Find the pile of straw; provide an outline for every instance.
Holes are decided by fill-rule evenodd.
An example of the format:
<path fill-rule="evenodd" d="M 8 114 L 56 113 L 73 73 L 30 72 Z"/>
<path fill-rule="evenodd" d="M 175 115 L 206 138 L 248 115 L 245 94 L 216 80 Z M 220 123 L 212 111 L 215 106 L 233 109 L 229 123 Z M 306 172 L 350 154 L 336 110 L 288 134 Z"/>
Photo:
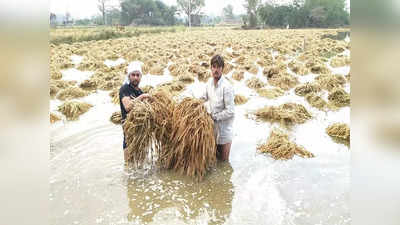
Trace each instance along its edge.
<path fill-rule="evenodd" d="M 350 96 L 346 91 L 341 88 L 335 88 L 329 93 L 328 98 L 329 102 L 333 105 L 337 107 L 342 107 L 349 106 L 350 104 Z"/>
<path fill-rule="evenodd" d="M 120 102 L 119 101 L 119 89 L 115 89 L 109 93 L 109 95 L 112 99 L 112 103 L 117 104 L 117 106 Z"/>
<path fill-rule="evenodd" d="M 137 166 L 142 166 L 148 161 L 153 164 L 165 169 L 172 169 L 182 174 L 195 177 L 201 179 L 209 167 L 215 164 L 216 158 L 216 147 L 213 129 L 213 121 L 207 112 L 201 100 L 186 98 L 179 103 L 175 102 L 170 94 L 161 90 L 156 90 L 151 93 L 153 97 L 147 101 L 135 101 L 133 109 L 129 112 L 124 128 L 128 154 L 128 161 L 133 163 Z"/>
<path fill-rule="evenodd" d="M 287 73 L 277 73 L 279 74 L 275 74 L 268 78 L 268 82 L 273 86 L 279 87 L 280 88 L 284 90 L 288 90 L 296 86 L 299 82 L 297 78 Z"/>
<path fill-rule="evenodd" d="M 59 89 L 55 84 L 51 84 L 50 82 L 49 91 L 50 97 L 52 97 L 56 96 L 57 92 L 58 94 Z"/>
<path fill-rule="evenodd" d="M 61 120 L 58 116 L 52 113 L 50 113 L 50 123 L 52 124 L 56 122 L 57 121 Z"/>
<path fill-rule="evenodd" d="M 317 93 L 321 91 L 321 87 L 316 83 L 312 83 L 308 82 L 306 83 L 296 87 L 295 90 L 295 94 L 299 96 L 304 96 L 311 93 Z"/>
<path fill-rule="evenodd" d="M 271 132 L 269 137 L 266 143 L 257 146 L 257 151 L 264 153 L 268 153 L 276 160 L 285 160 L 292 159 L 295 154 L 301 157 L 306 158 L 311 158 L 315 156 L 312 153 L 307 151 L 304 147 L 298 145 L 290 141 L 289 140 L 288 135 L 278 128 L 274 128 Z"/>
<path fill-rule="evenodd" d="M 66 116 L 67 120 L 76 120 L 80 117 L 79 116 L 87 112 L 92 106 L 92 105 L 87 103 L 81 102 L 71 101 L 69 101 L 62 104 L 62 105 L 58 107 L 58 111 L 59 111 Z"/>
<path fill-rule="evenodd" d="M 75 98 L 80 98 L 88 95 L 88 92 L 85 91 L 80 88 L 76 87 L 70 87 L 60 91 L 57 96 L 57 99 L 62 100 L 69 100 Z"/>
<path fill-rule="evenodd" d="M 235 95 L 234 101 L 235 105 L 240 105 L 245 104 L 248 100 L 249 99 L 244 96 L 240 95 Z"/>
<path fill-rule="evenodd" d="M 337 67 L 343 67 L 351 63 L 350 62 L 350 61 L 348 57 L 340 56 L 333 58 L 330 63 L 332 67 L 336 68 Z"/>
<path fill-rule="evenodd" d="M 288 64 L 288 67 L 295 73 L 301 75 L 305 75 L 309 73 L 310 72 L 309 69 L 302 64 L 298 62 L 292 62 Z"/>
<path fill-rule="evenodd" d="M 267 85 L 266 84 L 260 80 L 260 79 L 256 77 L 253 77 L 247 80 L 246 81 L 246 85 L 250 88 L 254 89 L 258 89 L 263 87 Z"/>
<path fill-rule="evenodd" d="M 162 65 L 156 64 L 158 65 L 154 65 L 149 71 L 150 74 L 153 75 L 163 75 L 164 71 L 164 67 Z"/>
<path fill-rule="evenodd" d="M 232 78 L 238 81 L 241 81 L 244 77 L 244 72 L 242 71 L 236 71 L 232 74 Z"/>
<path fill-rule="evenodd" d="M 341 75 L 328 75 L 324 74 L 317 77 L 315 79 L 318 85 L 320 85 L 321 88 L 326 90 L 331 91 L 332 89 L 341 87 L 346 83 L 346 79 Z"/>
<path fill-rule="evenodd" d="M 140 88 L 143 92 L 144 93 L 149 93 L 154 87 L 150 85 L 146 85 L 146 86 Z"/>
<path fill-rule="evenodd" d="M 120 111 L 119 111 L 112 113 L 112 114 L 110 118 L 110 121 L 115 124 L 118 125 L 122 124 L 122 116 Z"/>
<path fill-rule="evenodd" d="M 312 92 L 306 95 L 305 98 L 307 101 L 311 106 L 319 109 L 322 110 L 326 109 L 328 105 L 326 101 L 320 96 Z"/>
<path fill-rule="evenodd" d="M 349 145 L 350 141 L 350 129 L 348 125 L 343 123 L 335 123 L 326 128 L 326 133 L 333 138 L 338 141 L 342 141 Z"/>
<path fill-rule="evenodd" d="M 269 99 L 274 99 L 283 95 L 284 93 L 284 91 L 282 89 L 278 88 L 271 88 L 269 89 L 264 88 L 260 89 L 257 89 L 256 91 L 261 97 L 265 97 Z"/>
<path fill-rule="evenodd" d="M 79 86 L 81 88 L 85 90 L 93 90 L 97 89 L 98 83 L 99 85 L 99 80 L 95 79 L 86 79 L 88 80 L 84 80 Z"/>
<path fill-rule="evenodd" d="M 303 123 L 312 117 L 310 113 L 306 109 L 303 105 L 294 103 L 286 103 L 277 107 L 271 106 L 267 106 L 256 111 L 254 114 L 258 119 L 265 120 L 271 122 L 280 122 L 284 126 L 288 127 L 294 124 L 299 124 Z"/>
<path fill-rule="evenodd" d="M 185 83 L 193 83 L 194 81 L 194 77 L 189 73 L 185 73 L 183 74 L 182 74 L 178 76 L 178 80 Z"/>

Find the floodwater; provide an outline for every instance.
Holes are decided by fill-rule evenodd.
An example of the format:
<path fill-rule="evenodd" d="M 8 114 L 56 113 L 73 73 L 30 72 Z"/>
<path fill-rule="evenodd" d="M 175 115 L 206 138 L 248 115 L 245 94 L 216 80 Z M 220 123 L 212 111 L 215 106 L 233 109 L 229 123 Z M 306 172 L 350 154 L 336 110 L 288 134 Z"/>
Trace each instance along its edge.
<path fill-rule="evenodd" d="M 241 94 L 250 98 L 246 104 L 235 107 L 234 137 L 229 162 L 219 162 L 202 181 L 198 182 L 190 178 L 178 175 L 171 171 L 161 171 L 151 168 L 137 170 L 124 166 L 122 147 L 122 127 L 111 123 L 109 119 L 112 113 L 119 110 L 119 106 L 112 103 L 107 91 L 100 91 L 79 100 L 95 105 L 88 112 L 82 115 L 78 121 L 67 121 L 63 120 L 51 125 L 51 141 L 50 163 L 51 169 L 50 184 L 51 224 L 58 225 L 85 224 L 209 224 L 300 225 L 323 224 L 342 225 L 351 223 L 349 208 L 350 152 L 348 147 L 342 144 L 333 142 L 325 132 L 326 127 L 335 122 L 350 123 L 350 107 L 345 107 L 335 112 L 323 112 L 311 107 L 303 98 L 295 95 L 294 90 L 275 100 L 258 97 L 255 91 L 248 88 L 241 82 L 233 81 L 236 94 Z M 265 105 L 278 105 L 287 102 L 294 102 L 302 104 L 311 112 L 314 118 L 304 124 L 293 127 L 290 133 L 290 139 L 315 154 L 315 158 L 305 159 L 296 156 L 290 161 L 276 161 L 267 155 L 256 153 L 256 145 L 267 140 L 270 131 L 276 124 L 257 122 L 246 114 Z M 183 94 L 196 96 L 204 84 L 195 81 Z M 151 80 L 161 76 L 144 75 L 142 79 L 143 85 L 158 82 Z M 77 79 L 81 80 L 83 76 L 91 76 L 72 70 L 62 72 L 68 74 L 68 80 L 75 71 Z M 55 108 L 62 103 L 57 100 L 50 100 L 50 111 L 57 113 Z M 303 83 L 314 79 L 315 75 L 297 76 Z M 335 69 L 331 68 L 337 74 L 348 74 L 349 67 Z M 257 76 L 264 81 L 260 70 Z M 251 75 L 245 73 L 245 80 Z M 348 83 L 345 90 L 350 91 Z M 324 93 L 325 101 L 328 93 Z"/>

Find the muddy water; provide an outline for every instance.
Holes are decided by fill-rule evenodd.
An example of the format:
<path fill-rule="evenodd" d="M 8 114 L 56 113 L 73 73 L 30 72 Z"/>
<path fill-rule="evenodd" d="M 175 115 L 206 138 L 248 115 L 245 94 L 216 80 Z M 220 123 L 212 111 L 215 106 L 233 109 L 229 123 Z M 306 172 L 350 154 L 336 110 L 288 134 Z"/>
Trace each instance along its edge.
<path fill-rule="evenodd" d="M 350 108 L 346 107 L 334 112 L 323 112 L 310 107 L 304 98 L 295 95 L 293 90 L 276 100 L 270 100 L 258 97 L 254 90 L 248 89 L 243 82 L 233 81 L 236 94 L 240 94 L 250 97 L 249 103 L 235 107 L 236 115 L 234 124 L 235 134 L 229 162 L 217 164 L 200 183 L 168 171 L 160 171 L 151 168 L 136 170 L 123 166 L 122 139 L 122 127 L 110 123 L 109 118 L 112 112 L 120 110 L 117 105 L 112 104 L 108 92 L 102 91 L 80 99 L 95 105 L 77 121 L 60 121 L 51 125 L 51 150 L 50 157 L 51 173 L 50 182 L 51 224 L 200 224 L 269 224 L 273 225 L 346 224 L 351 224 L 349 209 L 350 152 L 347 146 L 332 141 L 325 133 L 325 128 L 333 122 L 350 122 Z M 245 114 L 266 105 L 278 105 L 286 102 L 302 103 L 313 114 L 313 119 L 292 129 L 290 138 L 316 155 L 315 159 L 305 159 L 295 156 L 291 161 L 276 161 L 266 155 L 256 153 L 256 145 L 266 140 L 274 124 L 257 122 Z M 186 94 L 195 95 L 202 84 L 197 82 L 187 88 Z M 52 99 L 49 107 L 52 113 L 61 102 Z M 298 77 L 303 82 L 314 79 L 314 74 Z M 148 84 L 153 82 L 151 76 L 145 75 L 142 82 Z M 350 68 L 338 68 L 335 73 L 346 74 Z M 259 71 L 259 79 L 264 79 Z M 347 84 L 346 90 L 351 90 Z"/>

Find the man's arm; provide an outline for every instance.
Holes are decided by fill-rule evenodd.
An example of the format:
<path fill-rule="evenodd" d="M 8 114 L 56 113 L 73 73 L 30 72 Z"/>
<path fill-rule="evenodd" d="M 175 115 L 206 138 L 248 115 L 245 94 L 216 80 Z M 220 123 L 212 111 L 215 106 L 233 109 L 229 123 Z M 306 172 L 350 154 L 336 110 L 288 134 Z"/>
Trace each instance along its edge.
<path fill-rule="evenodd" d="M 127 112 L 130 112 L 131 108 L 132 109 L 134 102 L 134 101 L 138 100 L 136 101 L 141 101 L 147 98 L 150 98 L 150 95 L 146 94 L 143 94 L 133 99 L 131 97 L 127 96 L 123 97 L 121 100 L 124 107 Z"/>
<path fill-rule="evenodd" d="M 213 113 L 212 116 L 213 119 L 217 121 L 226 120 L 233 117 L 234 115 L 234 91 L 232 86 L 231 85 L 227 85 L 224 89 L 223 91 L 223 95 L 225 108 L 223 111 L 217 113 Z"/>

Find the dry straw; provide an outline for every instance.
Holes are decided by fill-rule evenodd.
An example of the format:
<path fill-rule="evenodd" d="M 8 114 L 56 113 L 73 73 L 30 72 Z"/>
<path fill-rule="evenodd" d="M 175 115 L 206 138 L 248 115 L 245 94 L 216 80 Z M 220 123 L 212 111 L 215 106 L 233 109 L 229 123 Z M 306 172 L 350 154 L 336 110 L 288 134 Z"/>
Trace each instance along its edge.
<path fill-rule="evenodd" d="M 246 85 L 250 88 L 254 89 L 258 89 L 266 86 L 266 84 L 260 80 L 260 79 L 256 77 L 253 77 L 247 80 L 246 81 Z"/>
<path fill-rule="evenodd" d="M 112 114 L 110 118 L 110 121 L 115 124 L 119 125 L 122 124 L 122 116 L 120 111 L 119 111 L 112 113 Z"/>
<path fill-rule="evenodd" d="M 317 93 L 321 91 L 321 87 L 316 83 L 312 83 L 308 82 L 306 83 L 296 87 L 295 90 L 295 94 L 300 96 L 304 96 L 311 93 Z"/>
<path fill-rule="evenodd" d="M 274 128 L 271 132 L 269 137 L 266 143 L 257 146 L 257 151 L 264 153 L 268 153 L 276 160 L 285 160 L 292 159 L 294 155 L 297 155 L 304 158 L 311 158 L 315 156 L 312 153 L 307 151 L 304 147 L 298 145 L 290 141 L 288 135 L 278 128 Z"/>
<path fill-rule="evenodd" d="M 65 89 L 60 91 L 57 96 L 57 99 L 62 100 L 69 100 L 75 98 L 80 98 L 88 95 L 88 92 L 85 91 L 78 87 L 69 87 Z"/>
<path fill-rule="evenodd" d="M 258 119 L 265 120 L 271 122 L 280 122 L 282 125 L 287 127 L 295 124 L 299 124 L 303 123 L 312 117 L 310 113 L 306 109 L 303 105 L 298 104 L 294 103 L 286 103 L 279 106 L 267 106 L 256 111 L 254 114 Z"/>
<path fill-rule="evenodd" d="M 329 93 L 328 98 L 329 102 L 333 105 L 337 107 L 342 107 L 349 106 L 350 104 L 350 96 L 346 91 L 341 88 L 335 88 Z"/>
<path fill-rule="evenodd" d="M 62 104 L 62 105 L 58 107 L 58 110 L 66 116 L 67 120 L 77 120 L 79 117 L 81 115 L 88 111 L 92 106 L 92 105 L 87 103 L 81 102 L 71 101 L 69 101 Z"/>
<path fill-rule="evenodd" d="M 326 128 L 326 133 L 333 138 L 338 141 L 342 141 L 346 144 L 348 145 L 350 142 L 350 129 L 348 125 L 343 123 L 335 123 Z"/>
<path fill-rule="evenodd" d="M 249 99 L 244 96 L 240 95 L 235 95 L 234 101 L 235 105 L 240 105 L 245 104 L 248 100 Z"/>
<path fill-rule="evenodd" d="M 256 91 L 261 97 L 265 97 L 269 99 L 274 99 L 278 97 L 283 96 L 284 92 L 282 89 L 278 88 L 272 88 L 266 89 L 268 88 L 263 88 L 261 89 L 257 89 Z"/>

